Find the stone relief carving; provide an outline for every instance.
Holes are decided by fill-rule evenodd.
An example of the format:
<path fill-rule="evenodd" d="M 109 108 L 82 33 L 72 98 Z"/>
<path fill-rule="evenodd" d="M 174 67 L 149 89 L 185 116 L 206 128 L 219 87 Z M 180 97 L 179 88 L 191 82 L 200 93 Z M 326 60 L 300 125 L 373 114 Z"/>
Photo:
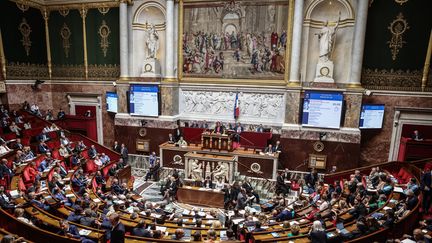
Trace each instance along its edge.
<path fill-rule="evenodd" d="M 217 115 L 221 117 L 226 117 L 231 118 L 233 113 L 236 92 L 208 91 L 182 91 L 181 94 L 182 98 L 181 111 L 184 115 L 206 115 L 208 116 Z M 263 120 L 276 121 L 283 116 L 284 99 L 283 94 L 253 93 L 240 92 L 239 95 L 240 119 L 244 118 L 247 119 L 254 119 L 254 118 Z"/>

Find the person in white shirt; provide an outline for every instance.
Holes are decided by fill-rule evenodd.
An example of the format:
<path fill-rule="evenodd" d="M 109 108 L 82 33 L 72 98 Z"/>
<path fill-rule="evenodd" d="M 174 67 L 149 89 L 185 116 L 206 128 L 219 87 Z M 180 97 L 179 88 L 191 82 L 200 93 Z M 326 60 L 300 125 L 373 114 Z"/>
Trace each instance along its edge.
<path fill-rule="evenodd" d="M 32 128 L 30 122 L 26 122 L 25 124 L 24 122 L 24 129 L 28 130 Z"/>
<path fill-rule="evenodd" d="M 18 220 L 23 222 L 27 224 L 33 225 L 33 223 L 28 219 L 24 217 L 24 209 L 22 208 L 16 208 L 14 212 L 15 216 L 17 219 Z"/>
<path fill-rule="evenodd" d="M 45 126 L 43 130 L 43 133 L 48 133 L 52 131 L 49 126 Z"/>
<path fill-rule="evenodd" d="M 222 190 L 225 188 L 225 183 L 223 182 L 221 177 L 219 177 L 215 185 L 215 189 Z"/>
<path fill-rule="evenodd" d="M 11 132 L 15 133 L 17 135 L 15 136 L 20 136 L 20 134 L 21 128 L 17 126 L 15 122 L 12 122 L 10 126 L 9 127 Z"/>
<path fill-rule="evenodd" d="M 51 128 L 50 126 L 51 131 L 58 131 L 59 129 L 55 123 L 52 123 Z"/>
<path fill-rule="evenodd" d="M 0 146 L 0 154 L 3 154 L 9 152 L 11 149 L 8 148 L 6 144 L 7 143 L 2 143 Z"/>
<path fill-rule="evenodd" d="M 94 162 L 99 168 L 104 165 L 103 164 L 103 163 L 99 157 L 99 156 L 96 155 L 95 160 L 94 158 Z"/>
<path fill-rule="evenodd" d="M 30 108 L 31 112 L 39 116 L 41 115 L 39 108 L 35 102 Z"/>
<path fill-rule="evenodd" d="M 182 147 L 188 146 L 187 142 L 184 140 L 182 136 L 181 136 L 179 140 L 176 144 Z"/>

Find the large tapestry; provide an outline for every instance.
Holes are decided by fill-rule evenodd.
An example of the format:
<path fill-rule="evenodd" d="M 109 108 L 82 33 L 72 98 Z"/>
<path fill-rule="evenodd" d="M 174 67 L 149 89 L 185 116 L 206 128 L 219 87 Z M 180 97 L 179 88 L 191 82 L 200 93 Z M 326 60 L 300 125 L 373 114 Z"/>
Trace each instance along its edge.
<path fill-rule="evenodd" d="M 184 8 L 183 31 L 183 72 L 185 77 L 241 78 L 253 78 L 282 79 L 285 71 L 285 52 L 287 39 L 288 1 L 215 1 L 217 2 L 193 3 L 185 3 Z"/>

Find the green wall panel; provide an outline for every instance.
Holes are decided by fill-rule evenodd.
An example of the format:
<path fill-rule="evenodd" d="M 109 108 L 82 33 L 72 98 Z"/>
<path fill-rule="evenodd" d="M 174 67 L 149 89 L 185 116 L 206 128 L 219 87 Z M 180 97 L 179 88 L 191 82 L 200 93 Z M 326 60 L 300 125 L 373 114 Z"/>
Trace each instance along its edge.
<path fill-rule="evenodd" d="M 106 14 L 102 14 L 98 9 L 90 9 L 88 12 L 86 22 L 87 44 L 88 57 L 88 61 L 89 65 L 92 64 L 100 65 L 107 64 L 115 64 L 119 65 L 119 13 L 118 8 L 111 8 Z M 108 49 L 107 47 L 105 56 L 101 47 L 101 43 L 102 39 L 99 33 L 99 30 L 102 24 L 104 20 L 110 31 L 107 39 L 109 44 Z"/>
<path fill-rule="evenodd" d="M 430 12 L 432 8 L 432 0 L 410 0 L 401 5 L 392 0 L 375 0 L 369 9 L 367 27 L 364 60 L 363 67 L 371 69 L 386 69 L 419 70 L 423 68 L 430 33 L 432 25 L 432 18 Z M 392 59 L 392 53 L 389 47 L 388 41 L 392 39 L 392 34 L 388 28 L 393 20 L 397 17 L 399 13 L 402 13 L 410 28 L 403 34 L 403 41 L 406 41 L 400 49 L 395 60 Z"/>
<path fill-rule="evenodd" d="M 47 62 L 46 42 L 44 21 L 41 13 L 38 9 L 30 8 L 24 12 L 19 9 L 14 2 L 2 0 L 0 3 L 0 26 L 2 33 L 3 42 L 6 59 L 9 62 L 15 62 L 37 64 L 46 64 Z M 31 29 L 31 32 L 29 37 L 31 42 L 30 50 L 28 56 L 22 42 L 23 37 L 19 29 L 19 26 L 23 19 L 24 17 Z"/>
<path fill-rule="evenodd" d="M 68 15 L 64 17 L 57 11 L 51 12 L 49 22 L 50 41 L 53 65 L 83 65 L 84 63 L 83 31 L 82 24 L 82 19 L 78 10 L 70 10 Z M 70 43 L 69 53 L 67 57 L 63 45 L 63 39 L 61 35 L 61 29 L 65 23 L 70 30 L 69 45 Z"/>

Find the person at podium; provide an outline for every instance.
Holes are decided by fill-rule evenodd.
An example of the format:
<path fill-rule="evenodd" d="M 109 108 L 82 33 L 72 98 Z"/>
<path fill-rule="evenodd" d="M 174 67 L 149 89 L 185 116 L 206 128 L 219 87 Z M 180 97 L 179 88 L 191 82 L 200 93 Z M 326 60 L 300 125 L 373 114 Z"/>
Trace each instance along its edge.
<path fill-rule="evenodd" d="M 174 137 L 170 132 L 168 139 L 168 143 L 170 144 L 174 144 L 176 142 Z"/>
<path fill-rule="evenodd" d="M 219 134 L 223 134 L 225 129 L 224 128 L 219 121 L 215 123 L 217 124 L 216 125 L 214 129 L 213 128 L 213 133 Z"/>
<path fill-rule="evenodd" d="M 180 147 L 186 147 L 188 146 L 187 142 L 183 139 L 183 136 L 180 136 L 179 140 L 176 142 L 176 145 Z"/>
<path fill-rule="evenodd" d="M 273 147 L 272 144 L 269 144 L 265 149 L 264 153 L 268 155 L 273 155 L 274 153 L 275 152 Z"/>
<path fill-rule="evenodd" d="M 277 141 L 276 142 L 275 146 L 273 146 L 273 151 L 276 153 L 281 153 L 282 151 L 282 145 L 281 147 L 280 142 L 279 140 Z"/>
<path fill-rule="evenodd" d="M 238 143 L 240 142 L 240 136 L 241 138 L 240 134 L 244 131 L 244 127 L 242 126 L 240 122 L 239 121 L 233 129 L 235 133 L 234 136 L 234 141 Z"/>
<path fill-rule="evenodd" d="M 205 180 L 203 182 L 202 187 L 207 188 L 213 188 L 213 183 L 210 177 L 208 175 Z"/>

